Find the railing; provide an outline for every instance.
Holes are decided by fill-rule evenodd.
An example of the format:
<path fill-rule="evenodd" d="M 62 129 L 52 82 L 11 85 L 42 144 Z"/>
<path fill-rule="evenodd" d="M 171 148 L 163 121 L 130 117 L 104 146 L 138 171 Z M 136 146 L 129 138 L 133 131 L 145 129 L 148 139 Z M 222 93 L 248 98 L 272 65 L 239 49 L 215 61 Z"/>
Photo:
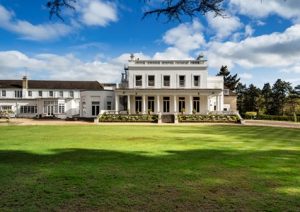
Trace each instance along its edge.
<path fill-rule="evenodd" d="M 135 59 L 134 64 L 143 65 L 200 65 L 205 64 L 206 60 L 158 60 L 152 61 L 154 60 L 136 60 Z"/>

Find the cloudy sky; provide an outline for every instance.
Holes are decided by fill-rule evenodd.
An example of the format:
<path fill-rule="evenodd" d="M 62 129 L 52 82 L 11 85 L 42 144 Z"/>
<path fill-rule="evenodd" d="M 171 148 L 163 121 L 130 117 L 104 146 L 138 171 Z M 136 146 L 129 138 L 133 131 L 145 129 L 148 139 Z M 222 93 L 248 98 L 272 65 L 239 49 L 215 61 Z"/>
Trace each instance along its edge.
<path fill-rule="evenodd" d="M 66 10 L 63 15 L 64 21 L 55 18 L 49 19 L 49 14 L 44 6 L 45 0 L 33 0 L 29 1 L 13 0 L 0 0 L 0 79 L 16 79 L 25 74 L 32 79 L 89 80 L 98 80 L 102 82 L 118 82 L 123 68 L 131 53 L 142 59 L 191 59 L 203 52 L 209 63 L 209 73 L 214 76 L 218 71 L 221 65 L 227 65 L 232 73 L 238 73 L 244 83 L 248 84 L 253 83 L 261 87 L 266 82 L 272 83 L 278 78 L 289 81 L 295 85 L 300 84 L 300 0 L 225 0 L 226 18 L 215 17 L 212 13 L 202 17 L 188 18 L 183 18 L 182 22 L 167 22 L 162 18 L 150 17 L 142 19 L 143 11 L 150 7 L 156 7 L 160 0 L 152 0 L 150 5 L 145 5 L 141 0 L 77 0 L 76 11 Z"/>

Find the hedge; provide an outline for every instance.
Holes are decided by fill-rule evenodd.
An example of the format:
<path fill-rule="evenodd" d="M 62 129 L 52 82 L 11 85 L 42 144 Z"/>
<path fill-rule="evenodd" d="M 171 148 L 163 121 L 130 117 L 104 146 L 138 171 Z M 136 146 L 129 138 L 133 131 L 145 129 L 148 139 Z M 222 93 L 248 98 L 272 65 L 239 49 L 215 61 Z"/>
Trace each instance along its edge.
<path fill-rule="evenodd" d="M 136 115 L 130 114 L 131 115 L 123 114 L 104 114 L 100 116 L 99 121 L 100 122 L 152 122 L 157 123 L 158 121 L 158 115 L 152 115 L 140 114 L 142 115 L 134 114 Z"/>
<path fill-rule="evenodd" d="M 197 114 L 189 115 L 182 115 L 182 114 L 177 116 L 179 122 L 209 122 L 226 123 L 236 123 L 240 122 L 240 118 L 236 115 L 212 115 L 214 114 L 208 115 L 201 115 Z"/>
<path fill-rule="evenodd" d="M 270 120 L 285 121 L 293 121 L 293 122 L 295 121 L 295 117 L 293 116 L 284 116 L 268 115 L 258 115 L 256 118 L 256 119 L 261 120 Z M 297 118 L 297 122 L 300 122 L 300 117 L 298 114 Z"/>

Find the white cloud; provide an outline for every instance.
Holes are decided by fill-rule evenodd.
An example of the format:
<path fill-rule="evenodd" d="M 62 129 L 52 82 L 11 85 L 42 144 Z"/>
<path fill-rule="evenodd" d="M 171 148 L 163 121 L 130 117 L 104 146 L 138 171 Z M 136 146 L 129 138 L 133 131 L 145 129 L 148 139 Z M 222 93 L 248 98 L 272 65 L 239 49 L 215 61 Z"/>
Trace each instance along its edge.
<path fill-rule="evenodd" d="M 208 57 L 210 65 L 214 67 L 219 67 L 223 64 L 226 64 L 232 67 L 236 65 L 247 68 L 264 67 L 282 68 L 292 66 L 298 63 L 300 55 L 300 25 L 294 25 L 280 33 L 274 33 L 267 35 L 263 35 L 255 37 L 249 37 L 239 42 L 234 42 L 230 41 L 222 43 L 220 42 L 213 42 L 209 43 L 208 52 Z"/>
<path fill-rule="evenodd" d="M 71 27 L 64 24 L 40 24 L 36 25 L 32 24 L 29 22 L 21 20 L 16 19 L 13 13 L 9 11 L 1 5 L 0 6 L 0 27 L 7 30 L 17 34 L 23 39 L 30 40 L 40 41 L 47 40 L 51 40 L 59 38 L 71 33 Z"/>
<path fill-rule="evenodd" d="M 228 37 L 232 35 L 232 33 L 236 31 L 242 27 L 243 25 L 238 17 L 230 15 L 224 16 L 226 17 L 216 16 L 212 13 L 208 13 L 206 16 L 207 21 L 210 28 L 215 32 L 217 40 L 218 39 L 223 39 Z"/>
<path fill-rule="evenodd" d="M 89 26 L 99 26 L 103 27 L 108 25 L 108 24 L 112 22 L 116 22 L 118 20 L 117 11 L 115 4 L 108 2 L 104 2 L 101 0 L 82 0 L 80 6 L 78 9 L 81 14 L 81 22 L 86 25 Z"/>
<path fill-rule="evenodd" d="M 86 62 L 83 61 L 71 54 L 60 56 L 62 55 L 48 54 L 40 54 L 32 56 L 31 57 L 19 51 L 2 51 L 0 54 L 0 77 L 4 79 L 11 78 L 19 78 L 26 73 L 31 77 L 35 76 L 39 76 L 40 79 L 54 79 L 59 80 L 63 79 L 70 80 L 97 80 L 100 82 L 118 82 L 120 78 L 120 74 L 123 70 L 124 64 L 125 61 L 119 59 L 108 61 L 103 61 L 96 59 Z"/>
<path fill-rule="evenodd" d="M 198 20 L 193 20 L 193 23 L 184 23 L 177 26 L 169 30 L 164 34 L 163 39 L 164 43 L 170 46 L 166 48 L 166 50 L 162 52 L 158 52 L 152 57 L 155 59 L 187 59 L 191 58 L 190 54 L 195 50 L 197 50 L 205 45 L 205 40 L 203 35 L 201 31 L 202 30 L 202 26 Z"/>
<path fill-rule="evenodd" d="M 243 73 L 239 74 L 239 77 L 243 80 L 248 80 L 253 78 L 253 75 L 248 73 Z"/>
<path fill-rule="evenodd" d="M 281 0 L 267 0 L 263 1 L 259 0 L 251 0 L 250 4 L 249 1 L 241 0 L 230 0 L 229 4 L 232 10 L 235 10 L 237 13 L 247 15 L 251 17 L 259 18 L 266 17 L 272 14 L 276 14 L 284 18 L 289 19 L 293 18 L 294 19 L 298 19 L 299 21 L 300 15 L 300 1 L 296 0 L 289 0 L 285 1 Z"/>

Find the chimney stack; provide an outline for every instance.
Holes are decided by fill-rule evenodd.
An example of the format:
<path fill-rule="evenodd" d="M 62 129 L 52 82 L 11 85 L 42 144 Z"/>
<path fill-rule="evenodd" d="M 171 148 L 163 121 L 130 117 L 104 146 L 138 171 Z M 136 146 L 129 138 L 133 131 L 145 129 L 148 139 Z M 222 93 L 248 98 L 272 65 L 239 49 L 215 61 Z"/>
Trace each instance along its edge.
<path fill-rule="evenodd" d="M 22 88 L 27 90 L 28 88 L 28 81 L 27 76 L 23 76 L 22 81 Z"/>

